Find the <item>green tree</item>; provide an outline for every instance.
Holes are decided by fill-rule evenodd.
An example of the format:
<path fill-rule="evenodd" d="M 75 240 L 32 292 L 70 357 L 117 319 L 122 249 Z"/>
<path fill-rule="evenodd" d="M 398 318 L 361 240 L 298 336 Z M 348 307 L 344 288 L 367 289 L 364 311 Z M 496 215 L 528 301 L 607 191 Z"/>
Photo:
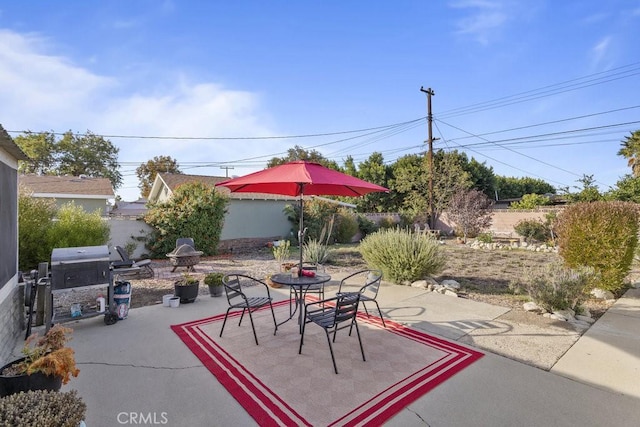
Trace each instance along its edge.
<path fill-rule="evenodd" d="M 384 163 L 384 159 L 382 153 L 375 152 L 370 155 L 368 159 L 359 164 L 357 177 L 366 181 L 388 188 L 388 178 L 390 173 L 389 169 Z M 389 199 L 388 194 L 375 192 L 355 199 L 354 200 L 359 210 L 363 212 L 385 212 L 392 206 Z"/>
<path fill-rule="evenodd" d="M 19 161 L 19 172 L 23 174 L 31 174 L 46 175 L 54 172 L 56 165 L 56 142 L 54 132 L 44 132 L 34 133 L 29 131 L 24 134 L 14 138 L 15 143 L 29 156 L 30 161 Z"/>
<path fill-rule="evenodd" d="M 122 175 L 119 171 L 119 166 L 117 158 L 119 150 L 108 140 L 103 137 L 88 131 L 83 135 L 79 134 L 74 134 L 69 130 L 58 143 L 56 147 L 59 154 L 59 164 L 56 172 L 60 175 L 68 174 L 73 176 L 86 175 L 92 177 L 99 177 L 108 178 L 115 189 L 121 186 L 122 182 Z"/>
<path fill-rule="evenodd" d="M 181 237 L 193 237 L 198 250 L 203 251 L 205 255 L 216 255 L 224 220 L 228 197 L 212 188 L 197 181 L 179 186 L 169 200 L 163 203 L 151 203 L 144 220 L 153 228 L 146 245 L 152 256 L 163 257 L 174 249 L 176 240 Z"/>
<path fill-rule="evenodd" d="M 632 132 L 630 136 L 626 136 L 622 142 L 621 147 L 617 154 L 620 156 L 622 156 L 628 160 L 628 166 L 632 168 L 632 172 L 634 177 L 640 177 L 640 130 L 636 130 L 635 132 Z"/>
<path fill-rule="evenodd" d="M 136 174 L 140 182 L 138 186 L 141 191 L 141 196 L 147 198 L 150 192 L 154 181 L 159 172 L 175 174 L 183 174 L 180 170 L 177 161 L 169 156 L 155 156 L 154 158 L 140 165 L 136 170 Z"/>
<path fill-rule="evenodd" d="M 440 150 L 435 153 L 434 160 L 434 176 L 433 180 L 434 194 L 433 198 L 434 210 L 434 215 L 432 229 L 440 216 L 449 206 L 450 201 L 454 194 L 462 190 L 466 190 L 471 188 L 473 184 L 470 173 L 464 169 L 464 161 L 458 155 L 457 151 L 449 152 Z"/>
<path fill-rule="evenodd" d="M 640 203 L 640 177 L 635 177 L 631 174 L 627 174 L 618 181 L 615 188 L 606 194 L 606 198 L 610 200 L 628 201 L 631 202 Z"/>
<path fill-rule="evenodd" d="M 358 177 L 358 172 L 356 167 L 355 162 L 352 156 L 348 155 L 344 162 L 344 165 L 342 169 L 342 172 L 347 174 L 351 176 Z"/>
<path fill-rule="evenodd" d="M 526 194 L 522 196 L 521 201 L 514 202 L 510 204 L 509 209 L 515 209 L 513 210 L 522 209 L 534 209 L 540 206 L 551 205 L 552 203 L 551 199 L 547 195 L 533 194 Z"/>
<path fill-rule="evenodd" d="M 592 175 L 588 175 L 584 174 L 582 178 L 577 180 L 583 186 L 575 186 L 573 187 L 580 191 L 576 193 L 567 193 L 565 197 L 566 197 L 568 201 L 572 203 L 583 202 L 592 202 L 602 200 L 604 199 L 604 196 L 599 192 L 598 188 L 595 184 L 595 180 Z"/>
<path fill-rule="evenodd" d="M 494 168 L 486 166 L 486 162 L 479 163 L 473 156 L 466 166 L 463 165 L 464 170 L 469 173 L 473 188 L 481 191 L 488 197 L 493 200 L 495 196 L 496 177 L 492 169 Z"/>
<path fill-rule="evenodd" d="M 498 192 L 498 200 L 514 198 L 519 198 L 526 194 L 556 194 L 556 189 L 551 185 L 543 180 L 529 177 L 506 177 L 498 175 L 496 177 L 496 191 Z"/>
<path fill-rule="evenodd" d="M 307 150 L 297 145 L 287 150 L 287 156 L 281 157 L 273 157 L 267 164 L 268 168 L 283 164 L 297 160 L 303 160 L 316 162 L 334 170 L 340 170 L 338 164 L 334 161 L 325 158 L 322 154 L 315 150 Z"/>

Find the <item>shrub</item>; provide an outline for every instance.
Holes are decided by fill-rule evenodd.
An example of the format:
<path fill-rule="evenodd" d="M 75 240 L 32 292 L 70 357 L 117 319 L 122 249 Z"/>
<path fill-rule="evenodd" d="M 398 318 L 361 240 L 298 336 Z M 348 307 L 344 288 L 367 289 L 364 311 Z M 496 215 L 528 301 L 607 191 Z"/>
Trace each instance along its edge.
<path fill-rule="evenodd" d="M 351 211 L 343 208 L 338 211 L 337 223 L 335 229 L 335 238 L 336 242 L 341 243 L 351 243 L 353 237 L 357 234 L 358 230 L 358 224 L 357 215 Z"/>
<path fill-rule="evenodd" d="M 586 297 L 589 289 L 593 284 L 597 276 L 593 268 L 587 267 L 579 267 L 575 269 L 566 268 L 556 263 L 554 263 L 541 270 L 527 273 L 528 278 L 527 291 L 531 299 L 539 306 L 550 312 L 558 310 L 571 309 L 575 310 Z"/>
<path fill-rule="evenodd" d="M 385 229 L 394 228 L 397 224 L 397 223 L 392 217 L 386 216 L 380 219 L 378 223 L 378 227 L 381 229 Z"/>
<path fill-rule="evenodd" d="M 37 267 L 38 263 L 49 259 L 53 248 L 103 245 L 108 242 L 110 231 L 108 224 L 103 221 L 99 211 L 88 213 L 80 206 L 70 203 L 64 205 L 58 210 L 53 202 L 37 198 L 33 198 L 31 194 L 21 191 L 19 197 L 19 266 L 21 270 L 26 271 Z"/>
<path fill-rule="evenodd" d="M 334 223 L 332 218 L 328 223 L 324 225 L 321 231 L 319 239 L 309 239 L 303 246 L 303 256 L 305 262 L 317 264 L 323 264 L 330 261 L 330 252 L 328 246 L 330 237 L 332 233 Z"/>
<path fill-rule="evenodd" d="M 526 219 L 518 222 L 514 227 L 514 231 L 519 235 L 525 238 L 527 242 L 535 241 L 540 242 L 544 242 L 550 239 L 551 235 L 549 227 L 540 221 L 535 219 Z"/>
<path fill-rule="evenodd" d="M 370 234 L 375 233 L 379 229 L 378 225 L 374 222 L 370 220 L 364 215 L 358 215 L 357 219 L 359 228 L 363 238 Z"/>
<path fill-rule="evenodd" d="M 33 198 L 31 194 L 21 190 L 19 194 L 18 204 L 19 246 L 19 268 L 23 271 L 28 271 L 36 267 L 41 262 L 49 259 L 52 249 L 46 241 L 46 236 L 51 225 L 56 212 L 55 204 L 52 201 L 40 198 Z"/>
<path fill-rule="evenodd" d="M 54 221 L 48 233 L 48 239 L 52 248 L 76 247 L 89 246 L 105 245 L 109 239 L 110 229 L 108 223 L 103 221 L 99 209 L 92 213 L 87 213 L 82 207 L 71 202 L 62 206 L 57 213 L 57 221 Z"/>
<path fill-rule="evenodd" d="M 161 203 L 150 204 L 144 221 L 153 228 L 146 245 L 153 257 L 163 257 L 168 253 L 175 249 L 176 239 L 183 237 L 193 237 L 198 250 L 202 251 L 205 255 L 216 255 L 228 201 L 228 197 L 201 183 L 193 182 L 179 186 L 168 201 Z"/>
<path fill-rule="evenodd" d="M 394 282 L 399 283 L 410 282 L 428 277 L 441 271 L 445 263 L 445 259 L 439 248 L 439 242 L 430 235 L 416 234 L 411 233 L 407 230 L 395 229 L 380 230 L 366 237 L 360 244 L 360 252 L 369 266 L 382 270 L 385 277 Z"/>
<path fill-rule="evenodd" d="M 0 425 L 5 426 L 23 427 L 42 426 L 63 426 L 76 427 L 84 420 L 87 407 L 75 390 L 67 392 L 59 392 L 47 390 L 37 390 L 14 394 L 0 399 Z"/>
<path fill-rule="evenodd" d="M 628 202 L 593 202 L 591 203 L 579 203 L 568 206 L 558 217 L 555 226 L 558 237 L 559 252 L 567 267 L 592 266 L 600 276 L 601 282 L 598 287 L 615 292 L 619 291 L 624 288 L 624 280 L 630 269 L 638 239 L 638 231 L 639 211 L 636 204 Z"/>
<path fill-rule="evenodd" d="M 493 235 L 490 233 L 486 232 L 484 233 L 479 233 L 476 238 L 479 241 L 483 243 L 492 243 L 493 241 Z"/>

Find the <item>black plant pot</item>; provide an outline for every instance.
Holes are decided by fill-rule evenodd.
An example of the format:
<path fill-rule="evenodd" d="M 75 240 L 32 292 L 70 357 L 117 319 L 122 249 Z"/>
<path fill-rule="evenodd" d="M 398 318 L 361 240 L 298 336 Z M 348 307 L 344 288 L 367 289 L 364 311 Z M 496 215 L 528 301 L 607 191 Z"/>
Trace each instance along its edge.
<path fill-rule="evenodd" d="M 176 282 L 174 285 L 174 295 L 180 298 L 180 303 L 182 304 L 189 303 L 193 303 L 196 299 L 198 295 L 199 291 L 199 281 L 193 284 L 185 285 L 180 285 Z"/>
<path fill-rule="evenodd" d="M 17 393 L 21 391 L 38 390 L 48 390 L 59 391 L 62 385 L 62 377 L 53 375 L 46 375 L 40 372 L 35 372 L 30 375 L 6 376 L 0 374 L 0 397 L 3 397 Z M 25 358 L 21 358 L 10 363 L 0 368 L 0 372 L 12 365 L 22 362 Z"/>
<path fill-rule="evenodd" d="M 211 297 L 218 297 L 222 296 L 223 292 L 223 286 L 215 285 L 208 285 Z"/>

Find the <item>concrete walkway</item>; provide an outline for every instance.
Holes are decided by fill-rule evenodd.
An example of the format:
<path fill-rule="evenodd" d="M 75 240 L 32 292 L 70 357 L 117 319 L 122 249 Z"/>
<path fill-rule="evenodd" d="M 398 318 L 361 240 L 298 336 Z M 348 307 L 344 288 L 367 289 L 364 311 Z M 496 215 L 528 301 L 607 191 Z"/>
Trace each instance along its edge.
<path fill-rule="evenodd" d="M 640 419 L 640 400 L 638 368 L 640 364 L 640 290 L 634 289 L 621 298 L 565 355 L 550 372 L 490 353 L 404 409 L 386 424 L 392 426 L 544 426 L 637 426 Z M 67 324 L 75 330 L 72 342 L 81 373 L 62 389 L 77 389 L 88 406 L 87 425 L 93 427 L 135 424 L 182 426 L 253 426 L 255 422 L 218 382 L 170 329 L 171 325 L 222 313 L 226 310 L 226 299 L 201 295 L 196 302 L 173 309 L 158 305 L 131 310 L 128 318 L 106 327 L 100 317 Z M 430 333 L 457 340 L 474 328 L 485 326 L 508 309 L 469 300 L 434 294 L 415 288 L 383 285 L 378 300 L 385 316 Z M 277 300 L 287 299 L 288 291 L 284 288 L 271 290 Z"/>

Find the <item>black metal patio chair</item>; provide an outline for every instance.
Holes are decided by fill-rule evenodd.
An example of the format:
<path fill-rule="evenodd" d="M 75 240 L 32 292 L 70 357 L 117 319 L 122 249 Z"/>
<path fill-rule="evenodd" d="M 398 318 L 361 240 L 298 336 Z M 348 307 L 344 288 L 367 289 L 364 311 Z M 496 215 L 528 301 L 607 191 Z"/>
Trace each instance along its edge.
<path fill-rule="evenodd" d="M 354 293 L 352 294 L 339 296 L 306 304 L 305 309 L 304 322 L 300 339 L 299 354 L 301 354 L 304 341 L 304 336 L 307 323 L 313 323 L 323 328 L 328 342 L 335 373 L 338 374 L 332 342 L 335 343 L 337 331 L 344 328 L 349 327 L 349 337 L 355 325 L 356 330 L 363 361 L 367 361 L 366 360 L 356 318 L 360 294 Z M 331 332 L 334 338 L 329 337 Z"/>
<path fill-rule="evenodd" d="M 337 292 L 337 296 L 357 293 L 360 294 L 360 301 L 362 304 L 368 317 L 370 316 L 366 306 L 366 302 L 373 302 L 376 306 L 384 327 L 387 328 L 379 306 L 377 299 L 378 292 L 381 284 L 382 276 L 382 272 L 379 270 L 375 270 L 365 269 L 367 270 L 362 270 L 345 277 L 341 282 Z M 360 288 L 356 290 L 350 290 L 348 288 L 355 289 L 352 282 L 359 279 L 360 280 L 359 284 Z"/>
<path fill-rule="evenodd" d="M 277 324 L 272 304 L 272 300 L 267 284 L 253 277 L 239 274 L 228 274 L 223 277 L 223 283 L 226 296 L 229 305 L 221 328 L 220 337 L 222 336 L 229 313 L 233 310 L 242 310 L 238 326 L 240 326 L 246 312 L 248 312 L 256 344 L 258 346 L 258 340 L 254 325 L 252 313 L 257 310 L 263 307 L 269 306 L 275 326 L 274 335 L 277 333 Z M 267 296 L 247 296 L 243 290 L 243 286 L 254 286 L 261 285 L 265 287 Z"/>
<path fill-rule="evenodd" d="M 114 261 L 111 263 L 114 268 L 114 273 L 115 273 L 124 278 L 150 279 L 154 277 L 154 271 L 151 265 L 151 259 L 143 259 L 136 261 L 130 258 L 125 250 L 120 246 L 114 246 L 115 249 L 121 259 L 120 261 Z M 139 269 L 131 272 L 118 273 L 118 268 L 124 269 L 131 268 L 137 268 Z"/>

